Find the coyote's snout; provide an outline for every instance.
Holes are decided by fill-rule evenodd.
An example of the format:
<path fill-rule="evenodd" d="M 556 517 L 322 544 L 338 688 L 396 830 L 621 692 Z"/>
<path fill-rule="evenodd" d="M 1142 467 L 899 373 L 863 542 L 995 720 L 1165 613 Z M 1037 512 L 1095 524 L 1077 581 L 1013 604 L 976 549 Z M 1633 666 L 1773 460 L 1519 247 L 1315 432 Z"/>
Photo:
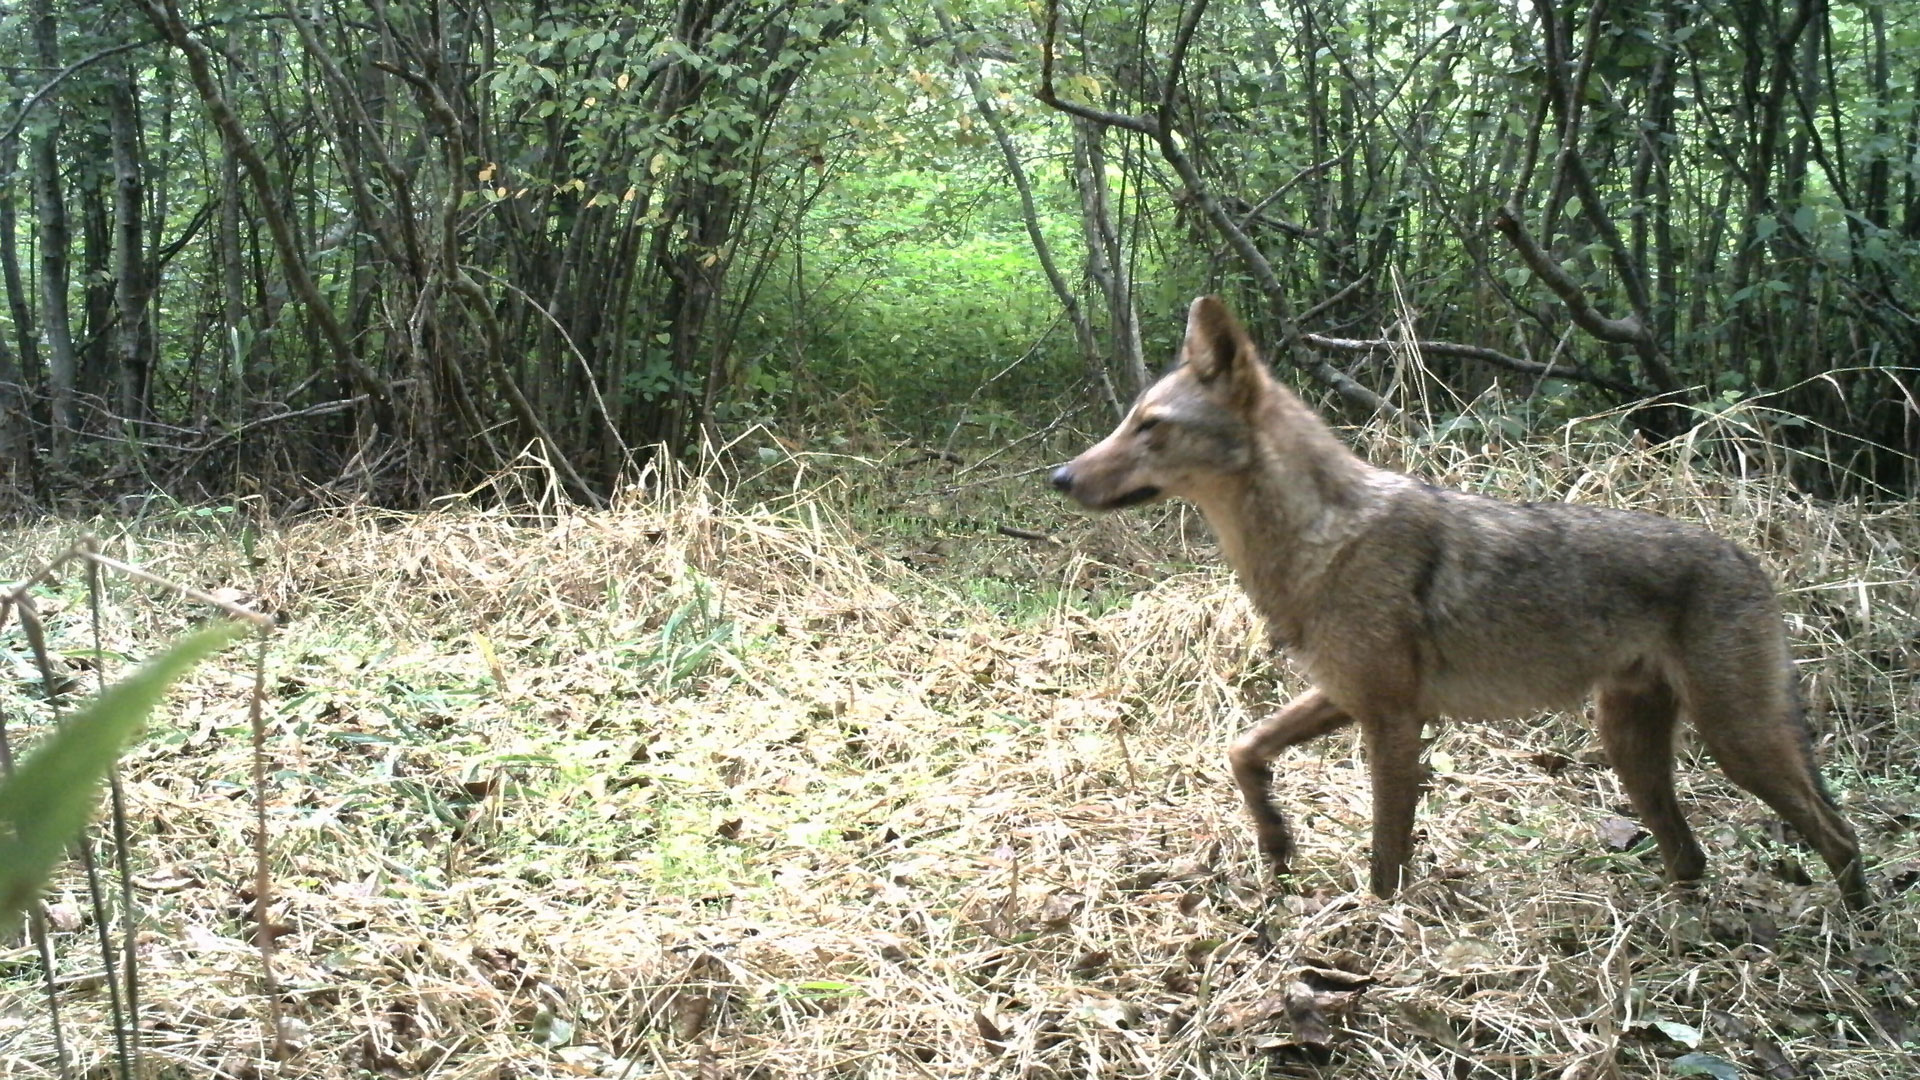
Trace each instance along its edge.
<path fill-rule="evenodd" d="M 1493 720 L 1595 697 L 1600 738 L 1625 790 L 1658 844 L 1670 879 L 1693 880 L 1705 861 L 1676 799 L 1672 774 L 1674 726 L 1684 714 L 1730 779 L 1765 801 L 1812 843 L 1836 877 L 1845 903 L 1858 909 L 1870 901 L 1856 839 L 1816 772 L 1774 590 L 1764 569 L 1746 552 L 1701 527 L 1653 515 L 1565 504 L 1511 504 L 1436 487 L 1371 466 L 1347 450 L 1312 410 L 1268 373 L 1243 329 L 1217 298 L 1194 301 L 1178 365 L 1141 396 L 1113 434 L 1052 474 L 1053 486 L 1092 509 L 1115 509 L 1169 496 L 1191 500 L 1208 520 L 1243 588 L 1315 687 L 1237 739 L 1229 757 L 1266 856 L 1284 874 L 1296 850 L 1290 828 L 1269 799 L 1270 763 L 1283 749 L 1355 722 L 1361 729 L 1373 787 L 1372 889 L 1386 897 L 1402 882 L 1420 786 L 1421 727 L 1436 716 Z"/>

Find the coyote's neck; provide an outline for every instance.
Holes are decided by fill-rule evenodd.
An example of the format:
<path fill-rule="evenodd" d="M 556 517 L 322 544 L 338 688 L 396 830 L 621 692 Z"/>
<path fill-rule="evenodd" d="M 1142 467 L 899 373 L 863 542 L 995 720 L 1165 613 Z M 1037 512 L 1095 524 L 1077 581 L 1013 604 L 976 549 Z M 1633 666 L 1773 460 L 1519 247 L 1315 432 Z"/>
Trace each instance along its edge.
<path fill-rule="evenodd" d="M 1199 503 L 1241 585 L 1282 643 L 1299 644 L 1311 599 L 1300 595 L 1298 583 L 1319 580 L 1315 564 L 1323 564 L 1352 532 L 1350 526 L 1364 501 L 1363 489 L 1373 468 L 1354 454 L 1302 403 L 1284 391 L 1263 410 L 1267 414 L 1256 427 L 1254 454 L 1245 472 L 1226 479 Z"/>

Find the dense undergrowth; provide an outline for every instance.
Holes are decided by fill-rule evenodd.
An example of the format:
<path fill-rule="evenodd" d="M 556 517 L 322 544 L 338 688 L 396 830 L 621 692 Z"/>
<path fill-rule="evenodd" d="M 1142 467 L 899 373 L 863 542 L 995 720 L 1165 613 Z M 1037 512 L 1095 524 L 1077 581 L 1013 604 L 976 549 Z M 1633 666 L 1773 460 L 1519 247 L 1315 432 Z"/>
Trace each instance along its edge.
<path fill-rule="evenodd" d="M 286 620 L 270 656 L 275 970 L 289 1038 L 281 1061 L 262 1043 L 264 996 L 252 931 L 244 661 L 197 672 L 123 771 L 134 820 L 144 1055 L 155 1076 L 1117 1076 L 1567 1077 L 1706 1075 L 1887 1078 L 1920 1071 L 1920 900 L 1917 521 L 1911 502 L 1823 504 L 1784 487 L 1725 416 L 1691 443 L 1641 448 L 1580 424 L 1520 445 L 1358 434 L 1370 457 L 1475 491 L 1640 507 L 1704 521 L 1766 555 L 1782 579 L 1825 772 L 1861 835 L 1884 906 L 1873 922 L 1848 919 L 1818 862 L 1688 746 L 1680 790 L 1712 860 L 1701 888 L 1671 891 L 1580 715 L 1438 730 L 1412 887 L 1389 903 L 1363 892 L 1367 792 L 1353 736 L 1333 737 L 1284 758 L 1278 787 L 1306 834 L 1296 892 L 1266 888 L 1222 756 L 1231 734 L 1300 686 L 1263 640 L 1195 517 L 1176 506 L 1096 519 L 1070 514 L 1021 470 L 1040 450 L 972 468 L 903 444 L 795 454 L 745 443 L 704 478 L 644 476 L 611 511 L 450 509 L 418 516 L 347 510 L 264 526 L 241 512 L 155 519 L 110 538 L 115 555 L 204 587 L 237 587 Z M 52 894 L 61 1022 L 79 1075 L 105 1075 L 114 1047 L 83 888 L 71 875 Z M 34 950 L 0 945 L 0 1075 L 53 1076 L 57 1067 Z M 104 597 L 109 650 L 138 656 L 197 616 L 145 587 L 116 585 Z M 56 643 L 73 666 L 89 664 L 84 583 L 68 580 L 42 599 Z M 49 524 L 8 534 L 15 572 L 77 527 Z M 45 712 L 15 681 L 6 704 L 13 739 L 32 739 Z"/>

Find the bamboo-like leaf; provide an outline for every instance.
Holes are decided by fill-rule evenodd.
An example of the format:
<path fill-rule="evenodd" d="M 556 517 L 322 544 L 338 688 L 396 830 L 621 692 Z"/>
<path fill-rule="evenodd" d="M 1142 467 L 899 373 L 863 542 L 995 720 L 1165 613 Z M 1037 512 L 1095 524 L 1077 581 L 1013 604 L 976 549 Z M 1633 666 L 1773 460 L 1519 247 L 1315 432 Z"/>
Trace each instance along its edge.
<path fill-rule="evenodd" d="M 92 814 L 103 779 L 126 745 L 132 740 L 169 685 L 193 665 L 246 632 L 241 624 L 220 624 L 186 637 L 71 715 L 22 761 L 13 775 L 0 782 L 0 929 L 9 925 L 38 892 L 73 837 L 78 834 Z"/>

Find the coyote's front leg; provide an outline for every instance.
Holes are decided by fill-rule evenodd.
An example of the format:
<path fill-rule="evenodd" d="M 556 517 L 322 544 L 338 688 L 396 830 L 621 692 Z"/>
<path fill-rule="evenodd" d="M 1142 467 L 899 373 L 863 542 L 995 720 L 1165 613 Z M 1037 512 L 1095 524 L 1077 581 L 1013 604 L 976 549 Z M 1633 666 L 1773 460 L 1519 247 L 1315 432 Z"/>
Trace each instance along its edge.
<path fill-rule="evenodd" d="M 1286 820 L 1270 798 L 1271 773 L 1270 762 L 1286 748 L 1335 730 L 1351 722 L 1352 717 L 1315 688 L 1240 735 L 1230 751 L 1231 768 L 1254 821 L 1258 844 L 1277 875 L 1289 873 L 1296 845 Z"/>

